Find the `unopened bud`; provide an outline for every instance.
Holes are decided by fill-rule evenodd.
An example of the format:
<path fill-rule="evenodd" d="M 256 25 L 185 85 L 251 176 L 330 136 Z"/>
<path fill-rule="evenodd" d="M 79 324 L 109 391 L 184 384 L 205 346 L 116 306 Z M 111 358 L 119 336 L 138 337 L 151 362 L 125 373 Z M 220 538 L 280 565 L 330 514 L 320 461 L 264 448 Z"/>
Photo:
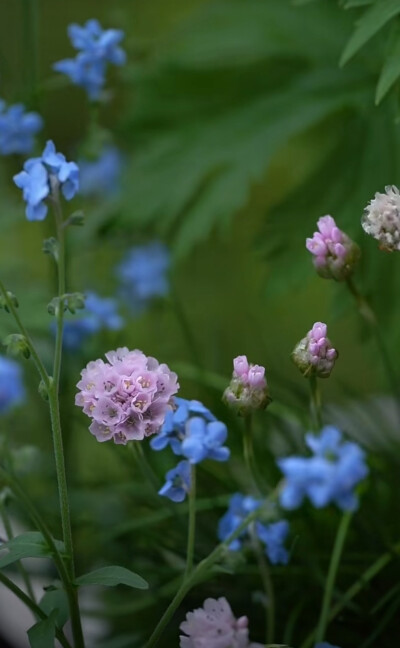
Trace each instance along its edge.
<path fill-rule="evenodd" d="M 310 377 L 313 375 L 317 377 L 324 378 L 329 377 L 339 353 L 332 346 L 330 341 L 327 337 L 327 328 L 326 324 L 320 322 L 316 322 L 308 333 L 306 337 L 299 342 L 292 353 L 292 359 L 302 373 L 304 377 Z"/>
<path fill-rule="evenodd" d="M 360 256 L 360 251 L 359 246 L 337 227 L 334 219 L 330 216 L 324 216 L 319 219 L 317 225 L 319 231 L 315 232 L 312 238 L 306 238 L 306 248 L 310 251 L 313 256 L 313 262 L 318 274 L 323 278 L 332 279 L 339 281 L 345 281 L 350 277 Z"/>
<path fill-rule="evenodd" d="M 265 368 L 258 365 L 249 364 L 246 356 L 239 356 L 234 359 L 233 363 L 234 369 L 231 382 L 225 391 L 223 397 L 224 402 L 241 416 L 245 416 L 258 409 L 265 409 L 271 400 L 265 375 Z"/>
<path fill-rule="evenodd" d="M 30 350 L 28 342 L 25 336 L 18 334 L 10 334 L 5 338 L 3 343 L 7 348 L 7 352 L 11 355 L 17 356 L 22 354 L 27 360 L 30 356 Z"/>

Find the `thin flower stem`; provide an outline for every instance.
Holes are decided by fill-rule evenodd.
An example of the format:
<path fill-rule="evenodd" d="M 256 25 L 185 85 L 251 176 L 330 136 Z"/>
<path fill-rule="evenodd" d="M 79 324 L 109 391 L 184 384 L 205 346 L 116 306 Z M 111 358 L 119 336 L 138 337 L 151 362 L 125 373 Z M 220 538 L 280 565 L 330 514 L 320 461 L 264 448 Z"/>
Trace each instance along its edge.
<path fill-rule="evenodd" d="M 142 447 L 141 442 L 133 441 L 134 442 L 127 444 L 134 458 L 136 463 L 139 467 L 142 472 L 144 477 L 146 478 L 153 488 L 156 495 L 158 496 L 158 493 L 160 486 L 157 476 L 148 462 Z"/>
<path fill-rule="evenodd" d="M 10 298 L 2 281 L 0 279 L 0 292 L 21 333 L 25 338 L 32 356 L 32 358 L 36 366 L 40 376 L 45 385 L 48 387 L 50 383 L 50 378 L 40 358 L 28 333 L 24 326 L 14 305 Z"/>
<path fill-rule="evenodd" d="M 311 394 L 311 407 L 313 426 L 315 431 L 317 432 L 321 429 L 322 425 L 322 409 L 321 394 L 318 383 L 318 379 L 315 375 L 311 375 L 309 379 L 310 388 Z"/>
<path fill-rule="evenodd" d="M 37 618 L 44 620 L 48 618 L 48 617 L 38 605 L 27 596 L 28 595 L 3 574 L 0 571 L 0 582 L 6 587 L 30 609 Z M 62 631 L 56 627 L 55 631 L 56 637 L 60 643 L 64 648 L 72 648 L 69 642 Z"/>
<path fill-rule="evenodd" d="M 321 642 L 324 640 L 326 628 L 328 621 L 331 602 L 335 581 L 345 541 L 352 516 L 352 512 L 345 512 L 342 517 L 339 525 L 331 558 L 329 569 L 326 581 L 321 611 L 316 633 L 316 643 Z"/>
<path fill-rule="evenodd" d="M 273 584 L 268 564 L 266 560 L 253 523 L 251 534 L 254 550 L 258 565 L 262 582 L 267 599 L 266 604 L 266 644 L 273 644 L 274 640 L 275 626 L 275 596 Z"/>
<path fill-rule="evenodd" d="M 16 565 L 19 572 L 24 582 L 26 589 L 28 595 L 33 602 L 36 603 L 36 599 L 29 576 L 26 570 L 21 561 L 17 561 Z M 6 504 L 3 502 L 0 506 L 0 515 L 3 523 L 7 538 L 7 540 L 11 540 L 14 536 L 12 529 L 11 523 L 6 509 Z"/>
<path fill-rule="evenodd" d="M 258 495 L 262 495 L 266 491 L 266 487 L 258 471 L 254 454 L 253 437 L 253 418 L 251 414 L 244 417 L 243 449 L 246 467 L 251 478 Z"/>
<path fill-rule="evenodd" d="M 181 304 L 181 302 L 175 291 L 171 290 L 171 303 L 182 332 L 186 345 L 192 357 L 193 364 L 201 371 L 203 368 L 203 364 L 197 349 L 196 341 L 184 310 Z"/>
<path fill-rule="evenodd" d="M 190 478 L 189 505 L 188 528 L 187 550 L 186 555 L 186 566 L 184 576 L 184 581 L 188 578 L 193 568 L 194 551 L 196 518 L 196 468 L 194 464 L 191 464 L 190 471 Z"/>
<path fill-rule="evenodd" d="M 221 557 L 228 548 L 231 543 L 260 515 L 260 508 L 255 511 L 251 512 L 233 532 L 209 554 L 210 555 L 200 562 L 188 578 L 184 580 L 164 614 L 161 618 L 146 645 L 145 648 L 152 648 L 156 646 L 166 627 L 185 596 L 195 584 L 203 579 L 210 571 L 213 566 Z M 278 485 L 272 496 L 277 495 L 280 485 Z"/>

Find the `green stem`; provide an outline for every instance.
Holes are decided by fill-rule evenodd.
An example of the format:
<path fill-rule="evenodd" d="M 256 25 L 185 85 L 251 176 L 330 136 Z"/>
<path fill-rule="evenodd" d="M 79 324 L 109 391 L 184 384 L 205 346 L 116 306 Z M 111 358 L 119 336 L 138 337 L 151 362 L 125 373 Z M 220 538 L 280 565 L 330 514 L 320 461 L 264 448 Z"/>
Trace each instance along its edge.
<path fill-rule="evenodd" d="M 321 642 L 324 640 L 326 628 L 328 621 L 331 602 L 335 581 L 342 553 L 350 522 L 352 518 L 352 512 L 345 512 L 342 517 L 338 529 L 332 554 L 328 573 L 325 585 L 323 600 L 319 621 L 316 633 L 316 643 Z"/>
<path fill-rule="evenodd" d="M 188 591 L 208 573 L 213 565 L 217 562 L 228 548 L 231 543 L 260 515 L 260 508 L 249 514 L 229 537 L 223 542 L 218 545 L 209 555 L 209 556 L 199 563 L 188 578 L 184 580 L 164 614 L 161 618 L 147 643 L 145 648 L 153 648 L 158 642 L 161 636 L 176 610 Z M 274 492 L 275 496 L 279 488 L 279 484 L 278 487 Z"/>
<path fill-rule="evenodd" d="M 17 561 L 16 565 L 25 585 L 27 593 L 31 600 L 36 604 L 36 599 L 29 576 L 26 570 L 21 561 Z M 11 540 L 14 536 L 12 529 L 11 523 L 6 509 L 6 504 L 0 504 L 0 514 L 2 519 L 6 534 L 7 540 Z"/>
<path fill-rule="evenodd" d="M 195 537 L 196 513 L 196 469 L 195 465 L 191 464 L 190 471 L 190 479 L 191 477 L 189 496 L 189 505 L 188 528 L 187 550 L 186 555 L 186 567 L 184 575 L 184 581 L 188 578 L 193 568 L 194 549 Z"/>
<path fill-rule="evenodd" d="M 48 618 L 48 617 L 38 605 L 27 596 L 28 595 L 3 574 L 0 571 L 0 582 L 6 587 L 30 609 L 36 617 L 44 620 Z M 55 633 L 58 640 L 63 647 L 64 648 L 72 648 L 61 629 L 56 628 Z"/>
<path fill-rule="evenodd" d="M 309 379 L 310 388 L 311 394 L 311 406 L 313 425 L 315 431 L 317 432 L 321 429 L 322 425 L 322 411 L 321 394 L 318 383 L 318 379 L 315 375 L 311 375 Z"/>
<path fill-rule="evenodd" d="M 160 486 L 157 476 L 148 462 L 140 442 L 133 441 L 127 445 L 134 458 L 136 463 L 139 467 L 143 475 L 152 486 L 156 494 L 158 499 L 159 499 L 158 493 Z"/>
<path fill-rule="evenodd" d="M 258 565 L 262 582 L 267 599 L 266 604 L 266 644 L 274 644 L 275 620 L 275 596 L 273 584 L 268 564 L 264 556 L 259 539 L 253 525 L 251 535 L 253 543 L 254 550 Z"/>
<path fill-rule="evenodd" d="M 175 291 L 172 290 L 170 296 L 172 305 L 179 324 L 181 328 L 184 340 L 185 340 L 187 347 L 192 357 L 192 361 L 197 368 L 201 370 L 203 369 L 203 364 L 197 349 L 197 344 L 185 312 Z"/>
<path fill-rule="evenodd" d="M 253 424 L 252 426 L 253 419 L 252 415 L 245 415 L 244 420 L 243 449 L 245 462 L 249 475 L 250 475 L 258 495 L 262 495 L 267 490 L 268 490 L 258 471 L 254 454 L 253 437 Z"/>

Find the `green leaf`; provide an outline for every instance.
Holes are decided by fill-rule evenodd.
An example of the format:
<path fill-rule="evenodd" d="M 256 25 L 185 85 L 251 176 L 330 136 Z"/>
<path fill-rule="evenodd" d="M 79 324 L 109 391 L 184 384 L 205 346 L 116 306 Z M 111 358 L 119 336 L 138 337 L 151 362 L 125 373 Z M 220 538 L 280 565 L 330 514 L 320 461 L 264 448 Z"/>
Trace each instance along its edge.
<path fill-rule="evenodd" d="M 62 629 L 69 617 L 69 611 L 67 595 L 63 589 L 56 588 L 54 589 L 48 589 L 43 596 L 39 604 L 40 608 L 49 616 L 55 611 L 55 622 L 58 628 Z"/>
<path fill-rule="evenodd" d="M 148 589 L 148 583 L 141 577 L 137 574 L 123 567 L 117 566 L 109 566 L 107 567 L 101 568 L 77 578 L 76 583 L 81 586 L 86 585 L 101 585 L 111 587 L 122 584 L 137 589 Z"/>
<path fill-rule="evenodd" d="M 6 549 L 8 553 L 0 558 L 0 568 L 7 566 L 23 558 L 32 557 L 52 557 L 52 552 L 41 533 L 37 532 L 27 532 L 16 537 L 0 546 L 0 550 Z M 64 551 L 64 546 L 62 542 L 58 541 L 54 541 L 60 551 Z"/>
<path fill-rule="evenodd" d="M 376 0 L 348 0 L 344 2 L 343 7 L 345 9 L 349 9 L 354 8 L 361 7 L 373 4 Z"/>
<path fill-rule="evenodd" d="M 49 617 L 40 621 L 28 630 L 28 636 L 31 648 L 54 648 L 55 635 L 56 629 L 55 625 L 56 621 L 57 611 L 53 611 Z"/>
<path fill-rule="evenodd" d="M 346 63 L 390 20 L 400 13 L 400 4 L 399 0 L 382 0 L 365 11 L 363 15 L 356 24 L 356 28 L 348 42 L 344 50 L 340 60 L 341 67 Z"/>
<path fill-rule="evenodd" d="M 378 81 L 375 100 L 376 104 L 379 104 L 390 89 L 400 76 L 400 34 L 397 35 L 393 48 L 386 59 Z"/>

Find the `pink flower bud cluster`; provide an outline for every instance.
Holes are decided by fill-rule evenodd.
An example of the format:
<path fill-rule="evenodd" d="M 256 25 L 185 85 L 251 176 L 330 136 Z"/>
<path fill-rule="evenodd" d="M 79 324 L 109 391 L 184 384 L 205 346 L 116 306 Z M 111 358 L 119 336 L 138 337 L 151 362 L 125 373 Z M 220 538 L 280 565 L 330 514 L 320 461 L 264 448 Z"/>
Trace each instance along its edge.
<path fill-rule="evenodd" d="M 389 251 L 400 250 L 400 196 L 399 189 L 395 186 L 386 186 L 384 194 L 377 192 L 366 208 L 362 220 L 362 226 L 365 231 L 379 241 L 381 249 Z"/>
<path fill-rule="evenodd" d="M 359 258 L 360 252 L 358 245 L 354 242 L 342 231 L 337 227 L 335 221 L 332 216 L 327 215 L 319 219 L 317 225 L 319 231 L 315 232 L 312 238 L 306 238 L 306 248 L 310 251 L 313 256 L 313 262 L 318 274 L 322 277 L 339 281 L 344 281 L 351 275 L 354 270 L 355 265 Z"/>
<path fill-rule="evenodd" d="M 323 378 L 329 377 L 339 353 L 332 346 L 330 341 L 327 337 L 327 325 L 320 322 L 316 322 L 305 338 L 300 341 L 295 348 L 292 354 L 293 360 L 306 378 L 312 375 Z"/>
<path fill-rule="evenodd" d="M 264 409 L 271 400 L 265 375 L 265 368 L 259 365 L 249 364 L 246 356 L 238 356 L 233 361 L 234 370 L 230 384 L 224 392 L 223 400 L 240 415 L 246 415 L 257 409 Z"/>
<path fill-rule="evenodd" d="M 248 620 L 246 616 L 236 619 L 227 600 L 223 597 L 216 600 L 209 598 L 204 601 L 203 608 L 199 608 L 187 614 L 185 621 L 181 623 L 180 628 L 187 636 L 180 635 L 180 648 L 262 648 L 262 645 L 257 643 L 250 643 L 248 636 Z"/>
<path fill-rule="evenodd" d="M 125 347 L 106 353 L 107 363 L 100 359 L 90 362 L 81 373 L 81 379 L 76 386 L 80 389 L 74 402 L 93 420 L 89 428 L 90 432 L 101 442 L 113 439 L 114 443 L 125 445 L 129 440 L 139 440 L 158 432 L 164 421 L 167 411 L 172 407 L 172 396 L 177 393 L 179 387 L 176 374 L 165 364 L 161 364 L 154 358 L 148 357 L 139 350 L 130 351 Z"/>

